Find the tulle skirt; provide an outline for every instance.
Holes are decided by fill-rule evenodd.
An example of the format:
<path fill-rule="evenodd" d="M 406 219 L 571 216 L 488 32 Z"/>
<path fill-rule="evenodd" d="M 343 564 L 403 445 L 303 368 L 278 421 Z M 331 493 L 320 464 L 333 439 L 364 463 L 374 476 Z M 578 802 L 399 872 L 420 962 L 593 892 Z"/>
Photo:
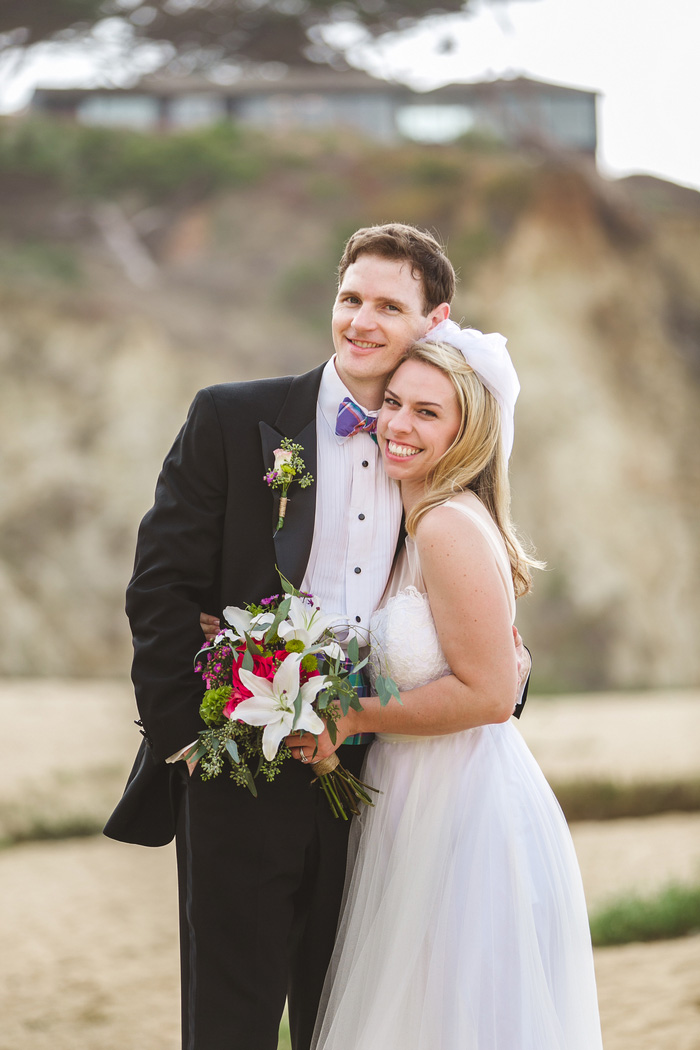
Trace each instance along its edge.
<path fill-rule="evenodd" d="M 355 818 L 343 913 L 313 1043 L 314 1050 L 597 1050 L 602 1047 L 588 921 L 578 864 L 566 822 L 551 789 L 513 724 L 507 723 L 434 738 L 379 737 L 370 749 L 363 779 L 382 790 L 375 807 Z"/>

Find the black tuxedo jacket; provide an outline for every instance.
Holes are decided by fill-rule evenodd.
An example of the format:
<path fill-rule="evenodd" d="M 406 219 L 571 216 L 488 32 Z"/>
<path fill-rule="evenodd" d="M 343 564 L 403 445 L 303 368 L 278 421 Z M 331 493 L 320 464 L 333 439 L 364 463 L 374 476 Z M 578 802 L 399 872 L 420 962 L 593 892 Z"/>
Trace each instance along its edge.
<path fill-rule="evenodd" d="M 182 774 L 181 764 L 166 765 L 164 759 L 195 739 L 202 725 L 198 712 L 203 689 L 201 676 L 193 671 L 194 656 L 201 647 L 200 611 L 220 611 L 227 605 L 244 605 L 280 591 L 276 566 L 296 587 L 301 584 L 311 548 L 317 486 L 292 487 L 284 528 L 274 536 L 278 499 L 262 479 L 283 436 L 302 444 L 306 469 L 316 477 L 316 407 L 323 366 L 303 375 L 216 386 L 198 392 L 186 421 L 166 459 L 157 484 L 154 506 L 144 517 L 139 532 L 134 573 L 127 591 L 127 612 L 132 627 L 134 650 L 132 674 L 144 738 L 122 799 L 105 827 L 105 834 L 119 840 L 160 846 L 173 838 Z"/>

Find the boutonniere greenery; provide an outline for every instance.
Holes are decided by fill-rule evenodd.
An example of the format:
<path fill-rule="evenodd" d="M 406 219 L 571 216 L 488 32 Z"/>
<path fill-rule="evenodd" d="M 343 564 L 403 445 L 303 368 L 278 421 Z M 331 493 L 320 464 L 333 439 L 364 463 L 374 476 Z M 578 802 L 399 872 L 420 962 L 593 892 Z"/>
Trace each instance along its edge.
<path fill-rule="evenodd" d="M 264 479 L 271 489 L 281 489 L 276 532 L 283 528 L 288 500 L 287 493 L 292 482 L 296 480 L 301 488 L 307 488 L 314 480 L 311 474 L 305 472 L 305 465 L 302 456 L 303 446 L 294 443 L 288 438 L 284 438 L 279 448 L 274 451 L 275 458 L 273 467 L 264 474 Z"/>

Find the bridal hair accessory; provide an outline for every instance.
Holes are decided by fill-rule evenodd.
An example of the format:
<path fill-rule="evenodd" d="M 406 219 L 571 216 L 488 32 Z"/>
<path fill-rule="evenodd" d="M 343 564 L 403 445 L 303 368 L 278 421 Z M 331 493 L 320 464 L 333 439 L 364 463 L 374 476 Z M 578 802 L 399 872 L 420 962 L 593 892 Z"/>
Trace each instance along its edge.
<path fill-rule="evenodd" d="M 500 406 L 502 442 L 507 459 L 511 454 L 514 437 L 514 408 L 521 387 L 514 366 L 506 348 L 506 338 L 498 333 L 485 334 L 472 328 L 461 329 L 454 321 L 446 319 L 428 332 L 420 342 L 442 342 L 453 346 L 461 352 L 467 363 L 494 397 Z"/>
<path fill-rule="evenodd" d="M 305 465 L 300 453 L 304 451 L 303 446 L 294 443 L 288 438 L 284 438 L 281 442 L 281 447 L 273 451 L 275 458 L 273 467 L 265 473 L 264 478 L 269 487 L 273 489 L 277 488 L 281 489 L 276 532 L 283 528 L 288 501 L 287 493 L 292 482 L 297 478 L 300 488 L 307 488 L 314 480 L 310 473 L 302 474 L 305 469 Z"/>

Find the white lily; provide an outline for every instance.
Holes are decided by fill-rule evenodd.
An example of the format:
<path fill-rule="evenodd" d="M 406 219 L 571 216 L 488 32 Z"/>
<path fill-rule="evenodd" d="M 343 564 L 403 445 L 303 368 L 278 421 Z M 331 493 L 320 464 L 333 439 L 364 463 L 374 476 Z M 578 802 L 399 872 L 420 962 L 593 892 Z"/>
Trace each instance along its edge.
<path fill-rule="evenodd" d="M 318 651 L 324 653 L 330 659 L 345 659 L 345 654 L 337 642 L 324 642 L 318 647 Z"/>
<path fill-rule="evenodd" d="M 269 762 L 276 756 L 281 740 L 295 730 L 300 729 L 318 735 L 325 729 L 325 723 L 313 709 L 312 704 L 318 692 L 324 687 L 325 679 L 321 675 L 313 677 L 300 687 L 300 654 L 290 654 L 280 666 L 271 682 L 243 669 L 238 670 L 241 682 L 253 695 L 239 703 L 235 710 L 235 717 L 250 725 L 264 726 L 262 745 L 263 755 Z M 301 706 L 299 716 L 295 718 L 295 701 L 301 691 Z"/>
<path fill-rule="evenodd" d="M 341 618 L 337 615 L 323 614 L 317 606 L 313 606 L 308 602 L 301 599 L 296 596 L 291 596 L 290 607 L 287 617 L 279 625 L 277 629 L 279 637 L 287 641 L 294 639 L 302 642 L 305 648 L 313 645 L 323 633 L 329 629 L 332 624 L 339 622 Z"/>
<path fill-rule="evenodd" d="M 274 619 L 274 613 L 268 612 L 253 615 L 248 611 L 239 607 L 229 606 L 223 610 L 224 619 L 229 623 L 236 633 L 236 638 L 243 639 L 246 633 L 257 640 L 262 638 Z"/>

